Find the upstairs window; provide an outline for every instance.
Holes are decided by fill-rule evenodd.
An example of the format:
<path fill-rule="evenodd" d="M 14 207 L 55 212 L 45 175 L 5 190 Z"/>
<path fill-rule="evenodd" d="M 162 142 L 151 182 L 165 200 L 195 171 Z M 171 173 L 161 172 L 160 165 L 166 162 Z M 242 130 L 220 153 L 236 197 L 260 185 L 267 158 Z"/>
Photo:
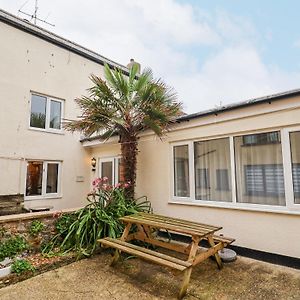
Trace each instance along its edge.
<path fill-rule="evenodd" d="M 63 105 L 63 101 L 44 96 L 39 95 L 35 94 L 32 94 L 31 101 L 30 123 L 30 127 L 48 131 L 61 131 L 62 127 L 61 125 L 62 117 Z"/>

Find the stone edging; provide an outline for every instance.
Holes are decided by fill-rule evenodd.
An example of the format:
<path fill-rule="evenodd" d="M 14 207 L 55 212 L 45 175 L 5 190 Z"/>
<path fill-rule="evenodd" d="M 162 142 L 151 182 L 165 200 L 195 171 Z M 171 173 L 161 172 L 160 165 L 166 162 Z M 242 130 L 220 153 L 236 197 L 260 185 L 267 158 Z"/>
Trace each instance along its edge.
<path fill-rule="evenodd" d="M 0 216 L 0 224 L 6 223 L 19 221 L 26 220 L 43 218 L 52 217 L 57 214 L 71 213 L 76 211 L 82 207 L 77 207 L 79 208 L 72 208 L 53 211 L 39 212 L 35 212 L 18 214 L 12 215 Z"/>

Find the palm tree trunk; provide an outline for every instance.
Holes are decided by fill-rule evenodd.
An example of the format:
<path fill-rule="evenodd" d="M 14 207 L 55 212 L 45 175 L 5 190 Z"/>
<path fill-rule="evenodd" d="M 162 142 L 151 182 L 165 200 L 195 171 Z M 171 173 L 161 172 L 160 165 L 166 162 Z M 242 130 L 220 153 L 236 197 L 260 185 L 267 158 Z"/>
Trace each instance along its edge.
<path fill-rule="evenodd" d="M 137 137 L 134 135 L 128 135 L 120 137 L 121 147 L 121 180 L 125 183 L 130 183 L 129 187 L 127 189 L 127 194 L 128 198 L 132 200 L 134 199 L 134 195 L 136 180 L 137 159 L 138 149 L 138 144 Z"/>

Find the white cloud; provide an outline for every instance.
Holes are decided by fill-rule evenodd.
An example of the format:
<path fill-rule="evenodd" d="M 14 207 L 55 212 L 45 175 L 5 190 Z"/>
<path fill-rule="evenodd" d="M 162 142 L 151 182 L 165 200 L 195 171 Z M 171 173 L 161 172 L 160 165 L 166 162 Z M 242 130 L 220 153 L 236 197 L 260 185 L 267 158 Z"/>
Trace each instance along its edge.
<path fill-rule="evenodd" d="M 46 16 L 48 12 L 52 12 L 49 21 L 56 23 L 56 28 L 48 28 L 65 37 L 94 50 L 111 59 L 126 65 L 131 56 L 141 63 L 142 67 L 151 66 L 156 76 L 161 77 L 178 91 L 180 100 L 184 102 L 187 112 L 194 112 L 213 107 L 221 101 L 224 104 L 285 90 L 299 86 L 300 73 L 289 73 L 273 66 L 269 66 L 264 63 L 259 51 L 263 38 L 251 22 L 238 16 L 232 15 L 225 11 L 205 11 L 200 8 L 170 0 L 143 1 L 139 0 L 91 0 L 82 2 L 51 0 L 53 1 L 39 0 L 40 17 Z M 8 1 L 0 0 L 0 6 L 15 13 L 24 1 Z M 203 50 L 209 51 L 208 57 L 197 54 Z M 32 9 L 32 4 L 32 3 L 22 9 L 27 10 Z"/>
<path fill-rule="evenodd" d="M 296 40 L 294 43 L 294 47 L 299 48 L 300 48 L 300 39 Z"/>
<path fill-rule="evenodd" d="M 266 66 L 261 59 L 256 49 L 246 46 L 236 46 L 238 47 L 227 48 L 221 51 L 207 61 L 200 70 L 182 78 L 178 76 L 172 78 L 172 82 L 178 89 L 179 95 L 184 95 L 183 101 L 186 105 L 188 112 L 195 112 L 211 108 L 222 103 L 222 105 L 245 100 L 299 87 L 300 77 L 300 73 L 288 73 L 276 68 Z"/>

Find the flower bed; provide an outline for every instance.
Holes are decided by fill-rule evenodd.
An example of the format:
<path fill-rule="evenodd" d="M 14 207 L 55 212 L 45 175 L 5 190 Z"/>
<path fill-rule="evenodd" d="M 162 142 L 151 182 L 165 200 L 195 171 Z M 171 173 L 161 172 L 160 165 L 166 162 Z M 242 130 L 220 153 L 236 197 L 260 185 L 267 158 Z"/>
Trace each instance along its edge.
<path fill-rule="evenodd" d="M 1 282 L 7 281 L 7 276 L 15 276 L 15 274 L 9 275 L 12 271 L 16 273 L 23 273 L 32 276 L 34 272 L 39 272 L 41 266 L 47 266 L 49 261 L 49 267 L 55 262 L 64 261 L 64 258 L 56 257 L 45 257 L 41 255 L 41 248 L 50 241 L 57 232 L 56 225 L 58 218 L 62 215 L 69 215 L 73 213 L 75 209 L 58 212 L 52 212 L 34 213 L 5 216 L 0 216 L 0 278 Z"/>
<path fill-rule="evenodd" d="M 74 259 L 92 255 L 99 248 L 98 239 L 104 237 L 116 237 L 120 236 L 123 230 L 123 225 L 119 218 L 129 214 L 133 214 L 140 211 L 151 211 L 151 206 L 145 197 L 135 200 L 128 196 L 129 183 L 118 184 L 114 186 L 110 185 L 107 178 L 98 178 L 93 181 L 93 189 L 87 198 L 88 203 L 84 208 L 70 210 L 59 212 L 44 212 L 10 216 L 0 217 L 0 262 L 6 258 L 13 259 L 8 264 L 4 264 L 2 269 L 6 277 L 2 278 L 0 285 L 4 286 L 56 267 L 74 260 Z M 14 274 L 7 275 L 8 269 L 4 269 L 11 264 L 11 270 Z"/>

